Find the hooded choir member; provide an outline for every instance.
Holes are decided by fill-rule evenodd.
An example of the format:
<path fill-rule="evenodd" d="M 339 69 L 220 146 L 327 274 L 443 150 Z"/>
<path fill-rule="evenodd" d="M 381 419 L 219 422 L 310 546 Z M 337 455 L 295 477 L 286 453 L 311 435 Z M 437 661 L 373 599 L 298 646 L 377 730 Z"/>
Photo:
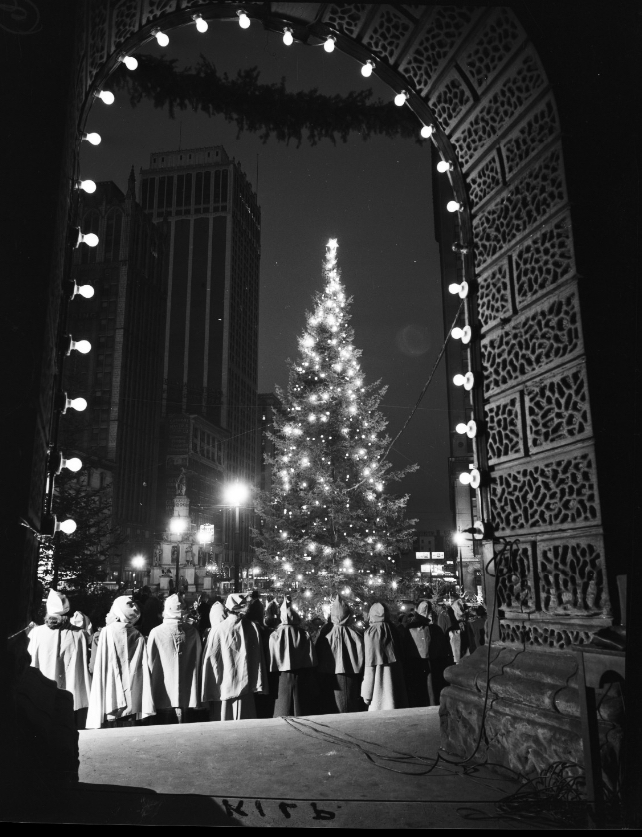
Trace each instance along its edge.
<path fill-rule="evenodd" d="M 431 603 L 426 600 L 422 600 L 413 612 L 409 614 L 400 627 L 404 643 L 404 670 L 409 703 L 410 707 L 430 706 L 429 689 L 430 667 L 429 657 L 430 653 L 430 624 L 429 615 L 432 608 Z"/>
<path fill-rule="evenodd" d="M 191 708 L 198 708 L 200 704 L 199 680 L 201 657 L 201 641 L 197 629 L 194 625 L 183 621 L 184 609 L 178 595 L 174 594 L 166 598 L 163 613 L 163 623 L 152 629 L 149 635 L 147 645 L 148 662 L 151 680 L 152 695 L 157 711 L 161 710 L 166 717 L 170 710 L 174 710 L 179 723 L 186 721 L 186 709 Z"/>
<path fill-rule="evenodd" d="M 259 631 L 255 623 L 246 617 L 249 605 L 242 594 L 230 594 L 226 601 L 225 608 L 228 614 L 223 621 L 212 626 L 204 658 L 201 696 L 203 701 L 210 701 L 210 720 L 236 720 L 257 717 L 254 694 L 266 692 L 268 688 L 267 671 Z"/>
<path fill-rule="evenodd" d="M 438 624 L 444 633 L 448 638 L 450 643 L 452 656 L 455 664 L 458 663 L 461 657 L 461 637 L 460 626 L 452 607 L 443 602 L 442 605 L 442 610 L 438 618 Z"/>
<path fill-rule="evenodd" d="M 84 710 L 89 704 L 91 681 L 88 666 L 88 648 L 85 632 L 80 628 L 71 624 L 67 615 L 69 610 L 69 602 L 66 596 L 50 589 L 47 601 L 45 624 L 36 627 L 30 632 L 28 651 L 31 657 L 31 665 L 39 670 L 46 677 L 54 681 L 59 689 L 67 690 L 72 694 L 77 723 L 82 727 L 84 719 L 80 717 L 80 710 Z"/>
<path fill-rule="evenodd" d="M 375 602 L 370 609 L 368 616 L 368 626 L 364 638 L 364 677 L 361 690 L 361 695 L 370 710 L 383 710 L 408 707 L 408 703 L 401 658 L 401 639 L 391 624 L 383 604 Z"/>
<path fill-rule="evenodd" d="M 273 717 L 298 716 L 313 713 L 317 690 L 314 669 L 317 664 L 316 652 L 308 633 L 300 625 L 301 619 L 292 606 L 291 602 L 285 597 L 280 609 L 281 623 L 269 637 L 270 659 L 270 668 L 272 672 L 279 672 L 278 686 Z"/>
<path fill-rule="evenodd" d="M 151 688 L 144 637 L 134 626 L 140 619 L 140 609 L 130 596 L 122 596 L 115 599 L 105 620 L 106 624 L 100 631 L 93 661 L 93 678 L 87 722 L 87 728 L 99 728 L 104 724 L 118 724 L 141 719 L 156 714 L 151 694 Z"/>
<path fill-rule="evenodd" d="M 321 628 L 315 644 L 318 660 L 318 665 L 322 683 L 322 690 L 326 698 L 324 708 L 330 712 L 338 711 L 341 713 L 359 711 L 359 681 L 364 665 L 363 637 L 352 625 L 354 621 L 353 612 L 338 594 L 332 599 L 330 611 L 331 623 L 328 631 Z"/>

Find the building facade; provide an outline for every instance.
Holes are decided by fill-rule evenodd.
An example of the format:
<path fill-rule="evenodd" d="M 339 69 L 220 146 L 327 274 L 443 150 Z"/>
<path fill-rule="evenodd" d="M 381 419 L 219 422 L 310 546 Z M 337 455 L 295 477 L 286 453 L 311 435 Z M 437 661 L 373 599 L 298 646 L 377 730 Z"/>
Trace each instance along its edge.
<path fill-rule="evenodd" d="M 166 269 L 167 292 L 164 343 L 162 352 L 164 468 L 157 524 L 162 530 L 173 507 L 174 487 L 181 465 L 170 451 L 173 416 L 183 416 L 184 423 L 198 421 L 199 432 L 221 443 L 221 461 L 225 463 L 224 481 L 217 463 L 207 478 L 212 493 L 201 503 L 192 492 L 193 475 L 188 472 L 188 489 L 193 510 L 198 505 L 213 510 L 206 522 L 216 525 L 214 510 L 224 504 L 224 483 L 240 481 L 253 488 L 256 484 L 258 459 L 257 434 L 258 313 L 260 245 L 260 212 L 255 195 L 237 160 L 230 158 L 222 146 L 151 153 L 149 168 L 142 171 L 140 193 L 143 210 L 150 221 L 165 223 L 170 231 Z M 229 513 L 222 517 L 223 572 L 231 568 L 235 551 L 240 551 L 244 574 L 251 562 L 248 528 L 252 518 L 248 509 L 241 509 L 241 523 L 238 541 L 229 530 Z"/>
<path fill-rule="evenodd" d="M 95 295 L 72 309 L 67 328 L 74 340 L 87 339 L 93 348 L 85 358 L 72 351 L 65 369 L 65 385 L 69 391 L 87 398 L 91 408 L 65 423 L 65 449 L 80 453 L 86 468 L 88 488 L 97 489 L 111 482 L 112 520 L 118 543 L 110 560 L 109 577 L 111 581 L 127 581 L 132 576 L 131 559 L 138 555 L 151 562 L 154 537 L 161 406 L 163 325 L 166 292 L 163 274 L 166 229 L 147 218 L 135 198 L 135 179 L 132 169 L 126 195 L 112 182 L 99 183 L 94 194 L 83 196 L 80 212 L 82 230 L 98 234 L 98 247 L 76 250 L 72 276 L 77 285 L 92 285 Z"/>

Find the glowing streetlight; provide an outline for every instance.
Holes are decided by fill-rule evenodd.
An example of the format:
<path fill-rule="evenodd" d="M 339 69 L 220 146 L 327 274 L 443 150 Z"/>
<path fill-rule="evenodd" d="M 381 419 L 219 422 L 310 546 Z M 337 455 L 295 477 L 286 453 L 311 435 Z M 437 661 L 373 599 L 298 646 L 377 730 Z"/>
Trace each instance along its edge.
<path fill-rule="evenodd" d="M 224 499 L 227 504 L 235 509 L 234 552 L 234 593 L 240 592 L 240 574 L 239 570 L 240 564 L 239 545 L 240 523 L 240 506 L 248 501 L 250 495 L 250 491 L 248 486 L 238 481 L 228 484 L 224 491 Z"/>

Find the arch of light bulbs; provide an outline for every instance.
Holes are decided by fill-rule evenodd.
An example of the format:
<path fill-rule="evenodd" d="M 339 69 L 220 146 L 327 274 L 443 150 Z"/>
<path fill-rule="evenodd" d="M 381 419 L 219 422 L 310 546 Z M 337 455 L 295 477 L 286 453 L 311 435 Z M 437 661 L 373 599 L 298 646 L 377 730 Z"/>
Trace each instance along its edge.
<path fill-rule="evenodd" d="M 393 98 L 396 106 L 410 105 L 414 111 L 426 111 L 428 119 L 421 119 L 420 135 L 422 139 L 430 139 L 440 147 L 442 158 L 437 165 L 437 171 L 441 174 L 447 174 L 453 186 L 454 197 L 446 203 L 447 212 L 462 213 L 464 208 L 463 200 L 458 198 L 458 194 L 464 195 L 463 178 L 456 164 L 456 158 L 442 134 L 438 131 L 425 103 L 413 92 L 400 88 Z M 326 34 L 321 39 L 325 51 L 332 54 L 338 41 L 343 39 L 340 33 L 328 32 L 326 27 Z M 150 34 L 141 44 L 154 37 L 160 47 L 168 47 L 170 37 L 157 26 L 150 29 Z M 98 246 L 98 237 L 93 233 L 85 234 L 78 228 L 75 245 Z M 136 58 L 128 54 L 120 53 L 111 69 L 122 63 L 131 71 L 135 71 L 138 65 Z M 472 338 L 470 326 L 466 325 L 462 329 L 456 328 L 451 332 L 454 339 L 461 339 L 463 344 L 469 344 Z M 99 87 L 91 95 L 107 105 L 113 104 L 115 96 L 112 92 Z M 455 376 L 454 384 L 463 386 L 468 392 L 474 387 L 474 376 L 471 371 L 462 376 Z M 186 22 L 193 22 L 199 34 L 207 32 L 208 24 L 201 14 L 191 14 Z M 238 7 L 234 13 L 241 28 L 246 30 L 251 24 L 251 19 L 244 8 Z M 366 78 L 370 77 L 377 66 L 373 57 L 361 60 L 361 74 Z M 458 294 L 461 299 L 466 299 L 470 290 L 465 279 L 458 285 L 449 285 L 449 292 Z M 284 46 L 291 46 L 296 38 L 292 26 L 285 26 L 281 28 Z M 101 138 L 99 134 L 81 132 L 79 139 L 94 145 L 100 144 Z M 460 241 L 452 244 L 453 251 L 465 257 L 471 250 L 470 246 Z M 90 192 L 96 190 L 92 180 L 77 180 L 74 185 L 78 189 Z M 90 299 L 88 292 L 78 289 L 68 300 L 72 300 L 77 293 Z M 386 81 L 390 83 L 390 74 L 384 66 L 381 76 L 387 75 Z M 311 364 L 317 368 L 316 359 L 311 351 Z M 356 414 L 356 407 L 348 407 L 349 413 Z M 302 433 L 301 428 L 296 428 L 296 433 Z M 452 182 L 455 173 L 457 183 Z M 74 399 L 77 403 L 85 399 Z M 305 345 L 310 350 L 313 345 Z M 325 420 L 322 414 L 320 420 Z"/>

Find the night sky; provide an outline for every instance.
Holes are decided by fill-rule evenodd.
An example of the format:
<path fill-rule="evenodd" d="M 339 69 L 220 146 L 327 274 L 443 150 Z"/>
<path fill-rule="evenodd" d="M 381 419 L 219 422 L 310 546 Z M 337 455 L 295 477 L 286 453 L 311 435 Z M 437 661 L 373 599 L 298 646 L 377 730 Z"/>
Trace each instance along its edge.
<path fill-rule="evenodd" d="M 365 142 L 353 133 L 346 144 L 323 140 L 314 148 L 304 141 L 300 148 L 271 140 L 265 144 L 248 132 L 237 138 L 236 128 L 221 117 L 209 118 L 191 111 L 179 112 L 175 118 L 145 102 L 131 109 L 124 91 L 117 91 L 115 105 L 94 104 L 86 129 L 102 134 L 101 146 L 82 145 L 82 177 L 113 181 L 125 192 L 130 166 L 148 168 L 150 152 L 177 150 L 203 146 L 221 145 L 238 160 L 256 190 L 262 210 L 259 365 L 259 391 L 268 392 L 287 381 L 286 359 L 297 357 L 297 337 L 304 328 L 306 310 L 311 310 L 313 293 L 322 288 L 322 260 L 329 237 L 339 239 L 339 263 L 347 293 L 354 298 L 352 313 L 356 347 L 363 351 L 362 363 L 368 383 L 380 378 L 389 388 L 381 404 L 392 437 L 398 432 L 428 377 L 443 340 L 438 246 L 434 239 L 429 141 L 419 145 L 411 140 L 376 138 Z M 321 46 L 284 45 L 279 34 L 266 32 L 255 22 L 245 32 L 235 23 L 211 22 L 208 32 L 200 35 L 192 25 L 169 31 L 170 45 L 162 51 L 154 40 L 140 51 L 178 59 L 180 67 L 194 65 L 202 52 L 222 72 L 235 75 L 238 69 L 258 66 L 261 83 L 279 82 L 284 76 L 288 91 L 316 89 L 329 95 L 368 88 L 394 108 L 392 91 L 374 77 L 362 78 L 359 63 L 337 50 L 328 55 Z M 421 529 L 449 529 L 447 465 L 449 428 L 446 406 L 446 380 L 443 361 L 419 410 L 396 444 L 390 461 L 397 467 L 417 461 L 421 469 L 405 479 L 397 490 L 412 495 L 407 508 Z"/>

